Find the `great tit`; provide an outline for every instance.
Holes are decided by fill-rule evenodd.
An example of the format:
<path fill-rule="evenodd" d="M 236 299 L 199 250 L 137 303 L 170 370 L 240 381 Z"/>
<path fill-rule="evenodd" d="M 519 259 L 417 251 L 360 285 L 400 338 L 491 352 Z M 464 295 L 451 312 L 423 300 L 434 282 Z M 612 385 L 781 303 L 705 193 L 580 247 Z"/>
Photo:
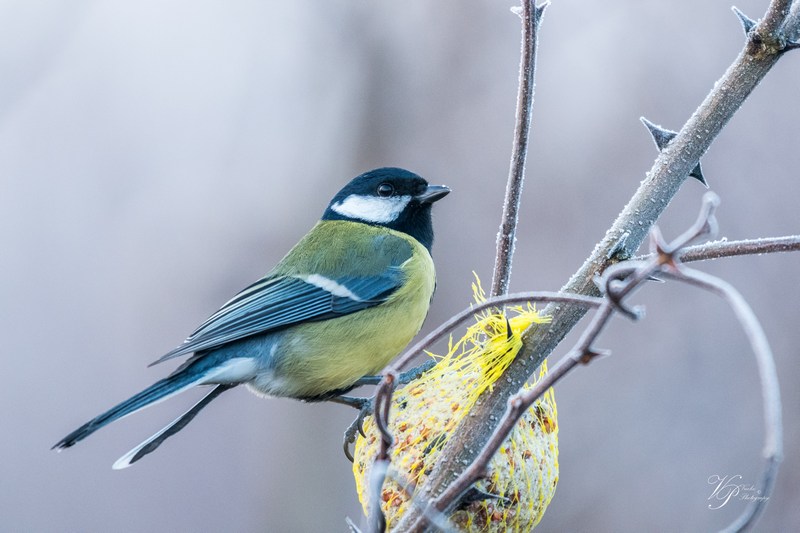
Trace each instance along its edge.
<path fill-rule="evenodd" d="M 170 375 L 76 429 L 52 447 L 59 450 L 70 447 L 109 423 L 198 385 L 213 385 L 213 389 L 187 412 L 117 461 L 113 468 L 125 468 L 157 448 L 167 438 L 183 428 L 203 407 L 226 390 L 243 383 L 256 394 L 314 401 L 336 398 L 355 387 L 363 377 L 375 375 L 409 343 L 422 327 L 435 287 L 435 269 L 430 253 L 433 237 L 431 205 L 449 193 L 449 187 L 428 184 L 422 177 L 400 168 L 380 168 L 357 176 L 333 197 L 319 222 L 291 250 L 271 272 L 237 294 L 195 330 L 183 343 L 153 363 L 193 354 Z"/>

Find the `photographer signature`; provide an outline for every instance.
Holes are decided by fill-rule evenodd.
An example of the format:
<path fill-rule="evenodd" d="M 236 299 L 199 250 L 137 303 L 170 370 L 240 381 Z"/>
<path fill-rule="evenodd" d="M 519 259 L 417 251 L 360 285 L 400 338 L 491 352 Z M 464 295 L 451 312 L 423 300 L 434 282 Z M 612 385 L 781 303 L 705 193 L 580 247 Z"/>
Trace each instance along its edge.
<path fill-rule="evenodd" d="M 769 496 L 761 496 L 761 490 L 757 489 L 754 485 L 742 483 L 742 475 L 725 475 L 727 476 L 713 475 L 708 478 L 708 483 L 714 486 L 713 493 L 707 498 L 713 502 L 708 505 L 709 509 L 714 510 L 722 508 L 726 505 L 733 499 L 744 501 L 750 501 L 767 500 Z"/>

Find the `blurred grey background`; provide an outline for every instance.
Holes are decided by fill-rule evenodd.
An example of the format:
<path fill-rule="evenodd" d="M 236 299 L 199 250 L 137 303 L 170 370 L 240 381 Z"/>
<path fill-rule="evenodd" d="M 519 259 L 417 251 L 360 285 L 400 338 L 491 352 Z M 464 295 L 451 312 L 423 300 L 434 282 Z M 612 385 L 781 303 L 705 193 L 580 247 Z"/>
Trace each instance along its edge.
<path fill-rule="evenodd" d="M 354 414 L 342 406 L 259 399 L 242 389 L 225 395 L 162 449 L 128 471 L 111 471 L 112 461 L 177 415 L 198 397 L 187 394 L 109 427 L 62 455 L 48 450 L 65 433 L 162 376 L 169 367 L 146 368 L 237 291 L 267 271 L 317 219 L 331 195 L 351 177 L 374 166 L 403 165 L 455 191 L 436 208 L 438 290 L 425 331 L 469 304 L 473 269 L 488 283 L 510 150 L 517 80 L 520 23 L 503 0 L 322 1 L 5 1 L 0 2 L 0 305 L 3 346 L 0 421 L 0 531 L 345 531 L 345 515 L 361 521 L 350 469 L 341 451 L 341 435 Z M 752 485 L 760 472 L 763 422 L 755 363 L 730 311 L 715 297 L 673 285 L 654 285 L 636 296 L 649 313 L 640 325 L 617 319 L 599 342 L 614 355 L 578 371 L 558 386 L 562 478 L 540 531 L 705 531 L 723 526 L 745 506 L 740 499 L 711 511 L 709 476 L 736 476 Z M 657 153 L 638 116 L 678 129 L 740 50 L 744 37 L 727 1 L 651 0 L 600 2 L 555 0 L 547 12 L 541 35 L 533 134 L 512 290 L 558 289 L 576 269 L 638 185 Z M 783 59 L 725 129 L 703 161 L 708 180 L 723 202 L 718 214 L 723 235 L 731 239 L 799 233 L 800 54 Z M 759 531 L 788 531 L 800 524 L 800 307 L 800 255 L 723 259 L 699 268 L 722 276 L 740 289 L 762 319 L 776 355 L 783 392 L 786 458 Z M 703 187 L 688 181 L 661 221 L 670 238 L 695 219 Z M 737 5 L 756 19 L 763 13 L 767 0 L 740 0 Z"/>

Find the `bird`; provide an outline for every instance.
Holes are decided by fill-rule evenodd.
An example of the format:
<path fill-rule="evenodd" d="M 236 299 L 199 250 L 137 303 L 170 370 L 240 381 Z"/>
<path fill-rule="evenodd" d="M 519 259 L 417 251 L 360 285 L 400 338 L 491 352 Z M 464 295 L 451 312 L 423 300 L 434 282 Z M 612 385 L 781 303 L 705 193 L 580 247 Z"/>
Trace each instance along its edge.
<path fill-rule="evenodd" d="M 451 192 L 446 185 L 431 185 L 419 175 L 401 168 L 387 167 L 367 171 L 353 179 L 332 198 L 319 221 L 269 273 L 234 296 L 175 348 L 155 361 L 150 366 L 184 356 L 190 356 L 169 375 L 72 431 L 51 448 L 59 451 L 72 446 L 108 424 L 194 387 L 212 386 L 212 390 L 184 414 L 119 459 L 112 468 L 124 469 L 153 451 L 192 420 L 200 410 L 225 391 L 241 384 L 260 396 L 293 398 L 305 401 L 345 400 L 344 394 L 379 373 L 417 335 L 427 315 L 436 284 L 431 248 L 433 243 L 432 204 Z"/>

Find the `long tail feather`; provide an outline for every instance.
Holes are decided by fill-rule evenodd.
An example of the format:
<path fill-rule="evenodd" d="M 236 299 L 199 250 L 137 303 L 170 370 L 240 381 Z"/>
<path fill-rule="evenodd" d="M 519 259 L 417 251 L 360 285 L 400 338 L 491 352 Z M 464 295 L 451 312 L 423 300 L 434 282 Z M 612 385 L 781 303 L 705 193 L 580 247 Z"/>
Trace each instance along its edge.
<path fill-rule="evenodd" d="M 235 386 L 236 385 L 218 385 L 185 413 L 148 439 L 127 453 L 114 463 L 112 468 L 116 470 L 126 468 L 154 451 L 167 439 L 181 430 L 206 406 L 223 392 Z"/>
<path fill-rule="evenodd" d="M 189 388 L 204 381 L 208 377 L 204 375 L 198 375 L 193 372 L 179 372 L 157 382 L 146 389 L 91 420 L 66 436 L 52 447 L 52 449 L 61 450 L 72 446 L 106 425 L 129 415 L 146 407 L 156 404 Z"/>

